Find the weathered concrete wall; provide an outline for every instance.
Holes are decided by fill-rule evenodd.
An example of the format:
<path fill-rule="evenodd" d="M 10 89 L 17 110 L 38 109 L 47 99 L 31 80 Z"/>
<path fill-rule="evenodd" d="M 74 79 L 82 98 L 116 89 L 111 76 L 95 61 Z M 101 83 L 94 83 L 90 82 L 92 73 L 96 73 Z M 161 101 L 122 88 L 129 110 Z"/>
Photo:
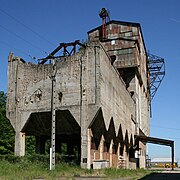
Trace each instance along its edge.
<path fill-rule="evenodd" d="M 8 72 L 9 76 L 8 76 L 7 109 L 7 116 L 10 120 L 16 132 L 16 138 L 15 153 L 18 155 L 24 155 L 24 142 L 25 133 L 21 137 L 21 132 L 23 128 L 26 124 L 31 113 L 38 112 L 46 112 L 51 110 L 51 80 L 50 78 L 52 66 L 49 64 L 40 65 L 28 63 L 22 61 L 17 57 L 10 57 L 9 60 Z M 81 127 L 82 132 L 82 141 L 85 142 L 87 141 L 87 133 L 86 131 L 89 124 L 92 120 L 96 113 L 98 108 L 98 93 L 96 69 L 97 69 L 96 60 L 94 52 L 94 48 L 92 47 L 81 53 L 78 53 L 71 57 L 67 57 L 62 59 L 57 62 L 56 87 L 55 91 L 56 97 L 56 110 L 61 109 L 59 110 L 67 109 L 71 112 L 75 119 Z M 86 152 L 84 157 L 87 158 Z"/>
<path fill-rule="evenodd" d="M 105 158 L 110 161 L 110 165 L 117 166 L 119 158 L 119 150 L 114 152 L 114 145 L 118 145 L 120 148 L 121 139 L 122 138 L 126 147 L 124 149 L 124 157 L 126 160 L 126 167 L 129 168 L 129 156 L 128 152 L 130 147 L 134 146 L 134 136 L 137 130 L 136 125 L 137 117 L 139 119 L 142 128 L 146 125 L 147 115 L 145 106 L 145 110 L 142 110 L 142 106 L 147 103 L 146 99 L 142 92 L 144 91 L 139 85 L 139 79 L 135 76 L 133 84 L 139 104 L 135 104 L 135 102 L 116 68 L 111 64 L 111 60 L 109 56 L 101 43 L 97 42 L 89 42 L 85 50 L 79 52 L 70 57 L 64 57 L 57 61 L 56 87 L 55 91 L 56 99 L 56 110 L 68 110 L 78 124 L 81 128 L 80 134 L 78 134 L 81 138 L 81 166 L 84 168 L 91 168 L 93 152 L 91 150 L 91 141 L 93 136 L 90 132 L 91 124 L 97 121 L 98 126 L 93 127 L 93 133 L 100 128 L 99 135 L 100 139 L 97 156 L 100 160 Z M 19 58 L 10 56 L 9 58 L 8 73 L 7 111 L 7 116 L 10 120 L 16 133 L 15 154 L 20 156 L 25 154 L 25 128 L 31 119 L 29 121 L 30 114 L 37 112 L 50 112 L 51 108 L 51 79 L 50 79 L 52 67 L 50 64 L 39 65 L 24 62 Z M 110 148 L 108 152 L 105 152 L 104 143 L 110 143 Z M 115 144 L 116 139 L 118 139 L 118 144 Z M 120 138 L 119 132 L 123 134 Z M 49 121 L 51 120 L 44 119 L 44 121 Z M 141 97 L 142 102 L 139 101 Z M 136 115 L 138 111 L 139 116 Z M 71 132 L 73 135 L 73 130 Z"/>
<path fill-rule="evenodd" d="M 140 147 L 139 156 L 139 166 L 142 168 L 146 168 L 146 144 L 143 144 L 141 141 L 139 147 Z"/>
<path fill-rule="evenodd" d="M 98 89 L 100 101 L 100 106 L 102 111 L 102 115 L 98 115 L 94 121 L 100 121 L 90 127 L 92 129 L 91 138 L 95 138 L 97 141 L 99 138 L 99 145 L 95 149 L 95 143 L 91 144 L 91 149 L 90 153 L 91 157 L 90 164 L 93 160 L 102 160 L 109 161 L 111 166 L 117 167 L 119 159 L 119 150 L 115 149 L 120 146 L 119 138 L 122 138 L 124 142 L 122 142 L 128 146 L 126 150 L 123 155 L 126 163 L 126 167 L 128 168 L 129 157 L 128 153 L 129 149 L 128 148 L 131 141 L 133 147 L 135 143 L 134 140 L 134 136 L 136 132 L 135 121 L 135 105 L 134 101 L 131 96 L 119 74 L 115 67 L 112 66 L 110 57 L 106 52 L 101 44 L 97 44 L 95 48 L 97 64 L 99 64 L 99 68 L 98 72 L 99 76 L 98 87 L 101 89 Z M 106 147 L 105 143 L 110 143 L 110 148 Z M 118 137 L 121 130 L 122 130 L 122 137 Z"/>
<path fill-rule="evenodd" d="M 100 100 L 104 118 L 106 127 L 108 130 L 111 118 L 113 118 L 115 129 L 116 135 L 117 135 L 119 128 L 120 124 L 121 124 L 123 132 L 124 135 L 126 130 L 128 130 L 128 133 L 129 139 L 132 133 L 134 137 L 135 131 L 135 124 L 133 120 L 132 122 L 132 117 L 135 121 L 135 105 L 133 100 L 130 95 L 130 94 L 127 90 L 123 81 L 119 75 L 118 71 L 111 65 L 111 62 L 109 57 L 105 51 L 100 51 L 100 77 L 101 75 L 100 84 Z"/>
<path fill-rule="evenodd" d="M 50 80 L 51 72 L 51 64 L 40 65 L 22 62 L 17 56 L 9 61 L 8 72 L 8 88 L 7 97 L 8 95 L 7 104 L 7 116 L 11 121 L 14 128 L 21 130 L 25 122 L 21 121 L 16 123 L 16 113 L 21 113 L 28 112 L 30 113 L 40 111 L 51 111 L 51 78 Z M 87 101 L 87 105 L 92 105 L 96 104 L 98 99 L 97 94 L 98 90 L 96 70 L 98 65 L 95 64 L 95 56 L 93 48 L 89 48 L 85 54 L 77 54 L 71 57 L 63 58 L 57 62 L 56 85 L 56 109 L 69 109 L 73 112 L 77 107 L 79 108 L 81 104 L 81 98 L 85 101 Z M 78 115 L 75 115 L 77 122 L 80 124 L 79 112 Z M 72 114 L 77 114 L 77 111 Z M 82 91 L 82 98 L 81 96 L 81 90 Z M 18 109 L 18 112 L 15 111 Z"/>
<path fill-rule="evenodd" d="M 136 23 L 132 23 L 117 21 L 110 21 L 106 26 L 106 40 L 102 42 L 105 49 L 109 56 L 115 55 L 116 59 L 113 64 L 118 70 L 121 74 L 125 75 L 125 79 L 127 88 L 130 92 L 134 93 L 133 98 L 135 100 L 136 108 L 136 114 L 135 121 L 137 121 L 137 133 L 139 132 L 138 127 L 145 135 L 149 135 L 150 113 L 150 95 L 148 87 L 148 79 L 147 58 L 143 36 L 141 30 L 140 24 Z M 101 27 L 95 29 L 88 32 L 88 37 L 90 41 L 98 41 L 101 37 Z"/>
<path fill-rule="evenodd" d="M 102 43 L 107 54 L 113 58 L 110 61 L 119 73 L 122 78 L 124 82 L 124 86 L 119 85 L 120 81 L 115 82 L 114 77 L 112 71 L 106 66 L 106 70 L 104 71 L 105 67 L 102 68 L 102 71 L 105 78 L 101 78 L 107 83 L 102 84 L 103 89 L 100 95 L 104 94 L 101 102 L 103 102 L 103 115 L 105 116 L 105 120 L 106 128 L 108 125 L 108 120 L 112 116 L 111 113 L 113 114 L 114 123 L 121 122 L 123 134 L 128 130 L 128 139 L 131 135 L 137 134 L 141 134 L 149 136 L 150 130 L 150 93 L 148 88 L 149 84 L 148 80 L 147 57 L 146 50 L 141 29 L 140 24 L 136 23 L 123 22 L 119 21 L 111 21 L 106 24 L 106 38 L 104 39 L 101 38 L 101 26 L 88 32 L 88 37 L 90 41 L 95 41 L 102 40 Z M 140 161 L 143 161 L 146 153 L 142 156 Z M 144 167 L 144 164 L 141 162 L 139 167 Z M 118 93 L 114 91 L 121 87 Z M 117 124 L 115 125 L 116 133 L 118 128 Z M 114 88 L 113 85 L 118 84 L 119 86 Z M 125 94 L 129 92 L 131 95 L 131 97 Z M 122 90 L 122 88 L 126 88 L 127 91 Z M 121 98 L 112 98 L 116 96 Z M 132 120 L 131 124 L 128 118 Z M 145 150 L 145 146 L 141 147 Z M 134 104 L 132 109 L 131 104 Z M 117 111 L 119 116 L 116 116 Z M 128 167 L 128 162 L 125 166 Z M 137 154 L 141 154 L 138 151 Z M 132 110 L 134 107 L 135 111 Z M 103 63 L 100 64 L 103 66 Z M 110 82 L 106 82 L 107 80 Z M 135 103 L 129 102 L 131 101 Z"/>

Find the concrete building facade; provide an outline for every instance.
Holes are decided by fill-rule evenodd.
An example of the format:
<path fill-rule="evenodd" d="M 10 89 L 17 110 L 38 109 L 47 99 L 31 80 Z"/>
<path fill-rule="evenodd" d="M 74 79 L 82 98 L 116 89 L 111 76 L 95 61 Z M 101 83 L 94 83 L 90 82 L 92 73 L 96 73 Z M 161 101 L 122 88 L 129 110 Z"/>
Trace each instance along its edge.
<path fill-rule="evenodd" d="M 61 153 L 61 147 L 62 143 L 67 143 L 67 154 L 73 154 L 75 148 L 78 153 L 77 159 L 83 168 L 96 168 L 106 166 L 124 168 L 145 168 L 146 143 L 136 142 L 134 135 L 142 135 L 149 136 L 150 120 L 150 102 L 149 79 L 149 72 L 147 66 L 147 58 L 146 51 L 140 24 L 117 21 L 111 21 L 106 24 L 106 39 L 101 39 L 102 26 L 98 27 L 88 32 L 88 42 L 85 48 L 82 48 L 71 56 L 66 56 L 58 58 L 56 65 L 56 79 L 54 92 L 56 97 L 55 101 L 56 117 L 56 152 Z M 19 57 L 14 57 L 11 52 L 8 59 L 8 79 L 7 102 L 7 116 L 11 123 L 16 133 L 15 140 L 15 154 L 21 156 L 25 156 L 25 136 L 36 136 L 36 151 L 44 154 L 46 141 L 51 137 L 51 97 L 52 87 L 50 78 L 52 71 L 52 64 L 34 64 L 26 62 Z"/>

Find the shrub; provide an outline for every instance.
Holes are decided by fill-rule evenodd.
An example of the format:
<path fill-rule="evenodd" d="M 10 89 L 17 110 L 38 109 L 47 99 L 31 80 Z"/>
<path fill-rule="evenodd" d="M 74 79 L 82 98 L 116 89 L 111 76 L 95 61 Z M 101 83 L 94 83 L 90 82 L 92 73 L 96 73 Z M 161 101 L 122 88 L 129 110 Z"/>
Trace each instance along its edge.
<path fill-rule="evenodd" d="M 21 157 L 12 155 L 0 155 L 0 160 L 2 161 L 6 161 L 12 163 L 17 163 L 21 161 Z"/>

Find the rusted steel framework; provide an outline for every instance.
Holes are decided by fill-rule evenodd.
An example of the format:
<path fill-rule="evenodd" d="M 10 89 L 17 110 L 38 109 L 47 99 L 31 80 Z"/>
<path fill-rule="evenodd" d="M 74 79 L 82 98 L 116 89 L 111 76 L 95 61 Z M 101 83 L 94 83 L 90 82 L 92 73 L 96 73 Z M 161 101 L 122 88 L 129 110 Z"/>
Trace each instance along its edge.
<path fill-rule="evenodd" d="M 153 55 L 149 53 L 148 54 L 148 58 L 149 62 L 148 63 L 148 67 L 150 74 L 150 90 L 151 100 L 152 100 L 163 79 L 165 75 L 165 63 L 163 58 Z"/>
<path fill-rule="evenodd" d="M 68 43 L 60 43 L 60 45 L 50 53 L 47 57 L 41 59 L 37 59 L 39 60 L 39 64 L 43 64 L 49 60 L 50 59 L 58 58 L 66 56 L 70 56 L 75 53 L 76 53 L 76 46 L 79 45 L 85 47 L 85 45 L 79 42 L 81 41 L 77 40 L 76 41 Z M 63 55 L 59 56 L 54 56 L 57 52 L 61 50 L 63 47 Z M 72 47 L 71 50 L 68 50 L 67 47 Z"/>

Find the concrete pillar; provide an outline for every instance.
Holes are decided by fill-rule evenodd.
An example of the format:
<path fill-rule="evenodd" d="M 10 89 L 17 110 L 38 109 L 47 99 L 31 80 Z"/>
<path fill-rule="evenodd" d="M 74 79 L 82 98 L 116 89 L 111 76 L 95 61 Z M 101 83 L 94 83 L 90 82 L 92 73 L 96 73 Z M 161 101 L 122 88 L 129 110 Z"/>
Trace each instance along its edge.
<path fill-rule="evenodd" d="M 87 167 L 87 136 L 82 136 L 81 139 L 82 137 L 81 144 L 81 168 L 82 168 L 86 169 Z"/>
<path fill-rule="evenodd" d="M 113 161 L 112 163 L 113 159 L 112 154 L 113 142 L 111 140 L 109 152 L 110 154 L 110 167 L 112 167 Z"/>
<path fill-rule="evenodd" d="M 139 148 L 140 146 L 139 155 L 139 168 L 145 168 L 146 166 L 146 161 L 145 163 L 146 159 L 146 145 L 141 142 L 139 142 Z"/>
<path fill-rule="evenodd" d="M 96 104 L 97 92 L 97 76 L 96 78 L 97 74 L 96 68 L 97 64 L 96 50 L 95 52 L 94 48 L 89 48 L 80 60 L 80 88 L 81 92 L 80 105 L 80 116 L 81 136 L 81 168 L 86 168 L 89 166 L 88 163 L 89 156 L 88 149 L 88 127 L 90 123 L 94 117 L 95 114 L 91 114 L 90 106 L 88 105 L 94 105 Z M 88 59 L 92 59 L 89 62 Z"/>
<path fill-rule="evenodd" d="M 129 156 L 127 147 L 125 145 L 124 149 L 123 156 L 125 160 L 125 168 L 128 169 L 129 167 Z"/>
<path fill-rule="evenodd" d="M 100 160 L 103 160 L 104 146 L 104 138 L 102 136 L 100 143 L 99 147 L 100 145 Z"/>
<path fill-rule="evenodd" d="M 86 68 L 85 69 L 86 65 L 85 63 L 81 58 L 81 70 L 80 75 L 81 83 L 80 81 L 81 95 L 81 100 L 80 117 L 81 135 L 81 168 L 87 169 L 87 130 L 88 112 L 88 105 L 87 98 L 88 94 L 86 92 L 87 89 L 86 88 L 87 75 Z"/>
<path fill-rule="evenodd" d="M 23 132 L 16 132 L 15 135 L 15 155 L 18 156 L 24 156 L 25 154 L 25 133 Z"/>
<path fill-rule="evenodd" d="M 86 102 L 86 97 L 83 97 L 81 110 L 81 168 L 82 168 L 86 169 L 87 167 L 88 151 L 87 152 L 88 147 L 88 143 L 87 140 L 88 142 L 87 131 L 87 126 L 88 118 L 87 116 L 88 112 Z"/>
<path fill-rule="evenodd" d="M 45 154 L 45 144 L 46 140 L 45 137 L 41 136 L 36 136 L 36 153 L 41 154 Z"/>
<path fill-rule="evenodd" d="M 91 136 L 90 129 L 88 129 L 87 132 L 87 136 L 88 140 L 86 141 L 88 141 L 87 148 L 87 154 L 88 152 L 87 159 L 87 168 L 90 169 L 91 167 Z"/>
<path fill-rule="evenodd" d="M 87 117 L 88 111 L 87 102 L 86 91 L 84 90 L 82 95 L 82 99 L 81 114 L 81 118 L 80 116 L 81 122 L 81 168 L 82 168 L 86 169 L 87 167 L 87 157 L 88 159 L 87 154 L 87 127 L 88 115 Z"/>
<path fill-rule="evenodd" d="M 117 169 L 119 166 L 120 154 L 120 143 L 118 143 L 117 152 L 117 160 L 116 158 L 117 162 Z"/>

